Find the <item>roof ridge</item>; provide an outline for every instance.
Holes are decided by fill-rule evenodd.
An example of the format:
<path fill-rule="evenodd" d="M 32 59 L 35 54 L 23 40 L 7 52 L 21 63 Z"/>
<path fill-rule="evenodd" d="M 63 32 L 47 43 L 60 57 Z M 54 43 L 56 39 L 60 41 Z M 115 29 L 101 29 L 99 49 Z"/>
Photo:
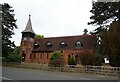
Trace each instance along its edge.
<path fill-rule="evenodd" d="M 54 37 L 50 37 L 38 38 L 36 40 L 42 39 L 46 39 L 59 38 L 67 38 L 76 37 L 89 36 L 95 36 L 95 34 L 90 35 L 86 34 L 88 35 L 79 35 L 67 36 L 62 36 Z"/>

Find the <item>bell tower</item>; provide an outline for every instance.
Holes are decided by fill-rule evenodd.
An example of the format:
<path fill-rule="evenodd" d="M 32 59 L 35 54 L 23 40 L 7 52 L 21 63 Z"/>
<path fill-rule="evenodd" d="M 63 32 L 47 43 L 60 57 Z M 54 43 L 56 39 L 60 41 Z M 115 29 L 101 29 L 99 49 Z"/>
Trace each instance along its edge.
<path fill-rule="evenodd" d="M 29 15 L 29 17 L 25 30 L 22 31 L 21 34 L 22 32 L 22 37 L 20 47 L 20 53 L 19 53 L 22 59 L 22 62 L 30 62 L 31 57 L 33 48 L 34 40 L 35 33 L 34 32 L 32 28 L 31 17 L 30 19 L 31 15 Z"/>

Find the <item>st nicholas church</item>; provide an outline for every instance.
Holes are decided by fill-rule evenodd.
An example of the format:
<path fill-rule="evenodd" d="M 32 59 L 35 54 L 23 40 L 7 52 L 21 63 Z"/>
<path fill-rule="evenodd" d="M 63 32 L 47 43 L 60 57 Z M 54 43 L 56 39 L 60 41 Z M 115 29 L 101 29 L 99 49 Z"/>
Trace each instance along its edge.
<path fill-rule="evenodd" d="M 96 35 L 81 35 L 71 36 L 55 37 L 51 37 L 36 39 L 35 37 L 35 33 L 32 28 L 32 25 L 30 15 L 25 29 L 24 31 L 23 29 L 22 33 L 21 31 L 22 35 L 20 47 L 20 51 L 19 55 L 21 56 L 22 60 L 22 62 L 33 63 L 37 63 L 48 64 L 51 56 L 51 53 L 55 51 L 61 51 L 64 56 L 65 60 L 66 65 L 68 62 L 68 58 L 72 57 L 77 58 L 83 53 L 85 52 L 87 53 L 94 54 L 95 48 L 97 44 L 97 39 Z M 80 63 L 80 60 L 79 61 Z"/>

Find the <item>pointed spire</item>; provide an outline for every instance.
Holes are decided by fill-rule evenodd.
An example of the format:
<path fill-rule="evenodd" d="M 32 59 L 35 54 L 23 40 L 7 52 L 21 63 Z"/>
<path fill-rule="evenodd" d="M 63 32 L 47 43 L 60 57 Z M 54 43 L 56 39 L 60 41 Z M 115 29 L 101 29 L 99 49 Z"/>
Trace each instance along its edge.
<path fill-rule="evenodd" d="M 31 18 L 30 20 L 31 15 L 29 13 L 29 17 L 25 30 L 22 31 L 22 33 L 29 32 L 35 34 L 32 28 Z"/>

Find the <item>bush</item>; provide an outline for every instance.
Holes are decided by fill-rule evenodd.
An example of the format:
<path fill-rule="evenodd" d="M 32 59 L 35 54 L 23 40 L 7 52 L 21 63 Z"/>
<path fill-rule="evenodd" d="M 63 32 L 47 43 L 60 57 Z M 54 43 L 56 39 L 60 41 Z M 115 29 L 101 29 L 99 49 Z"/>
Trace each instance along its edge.
<path fill-rule="evenodd" d="M 63 54 L 59 51 L 54 51 L 56 52 L 51 53 L 51 57 L 49 62 L 49 66 L 57 67 L 62 66 L 64 66 L 64 58 Z"/>
<path fill-rule="evenodd" d="M 4 62 L 8 62 L 11 63 L 9 62 L 20 63 L 21 61 L 21 57 L 18 55 L 12 55 L 14 54 L 8 56 L 8 57 L 3 59 Z"/>
<path fill-rule="evenodd" d="M 77 60 L 76 60 L 72 57 L 73 58 L 68 58 L 68 65 L 77 65 Z"/>
<path fill-rule="evenodd" d="M 98 66 L 102 65 L 103 61 L 103 57 L 100 55 L 91 55 L 87 54 L 83 54 L 82 53 L 81 58 L 82 65 L 94 65 Z"/>
<path fill-rule="evenodd" d="M 6 62 L 8 60 L 4 57 L 2 57 L 2 62 Z"/>

